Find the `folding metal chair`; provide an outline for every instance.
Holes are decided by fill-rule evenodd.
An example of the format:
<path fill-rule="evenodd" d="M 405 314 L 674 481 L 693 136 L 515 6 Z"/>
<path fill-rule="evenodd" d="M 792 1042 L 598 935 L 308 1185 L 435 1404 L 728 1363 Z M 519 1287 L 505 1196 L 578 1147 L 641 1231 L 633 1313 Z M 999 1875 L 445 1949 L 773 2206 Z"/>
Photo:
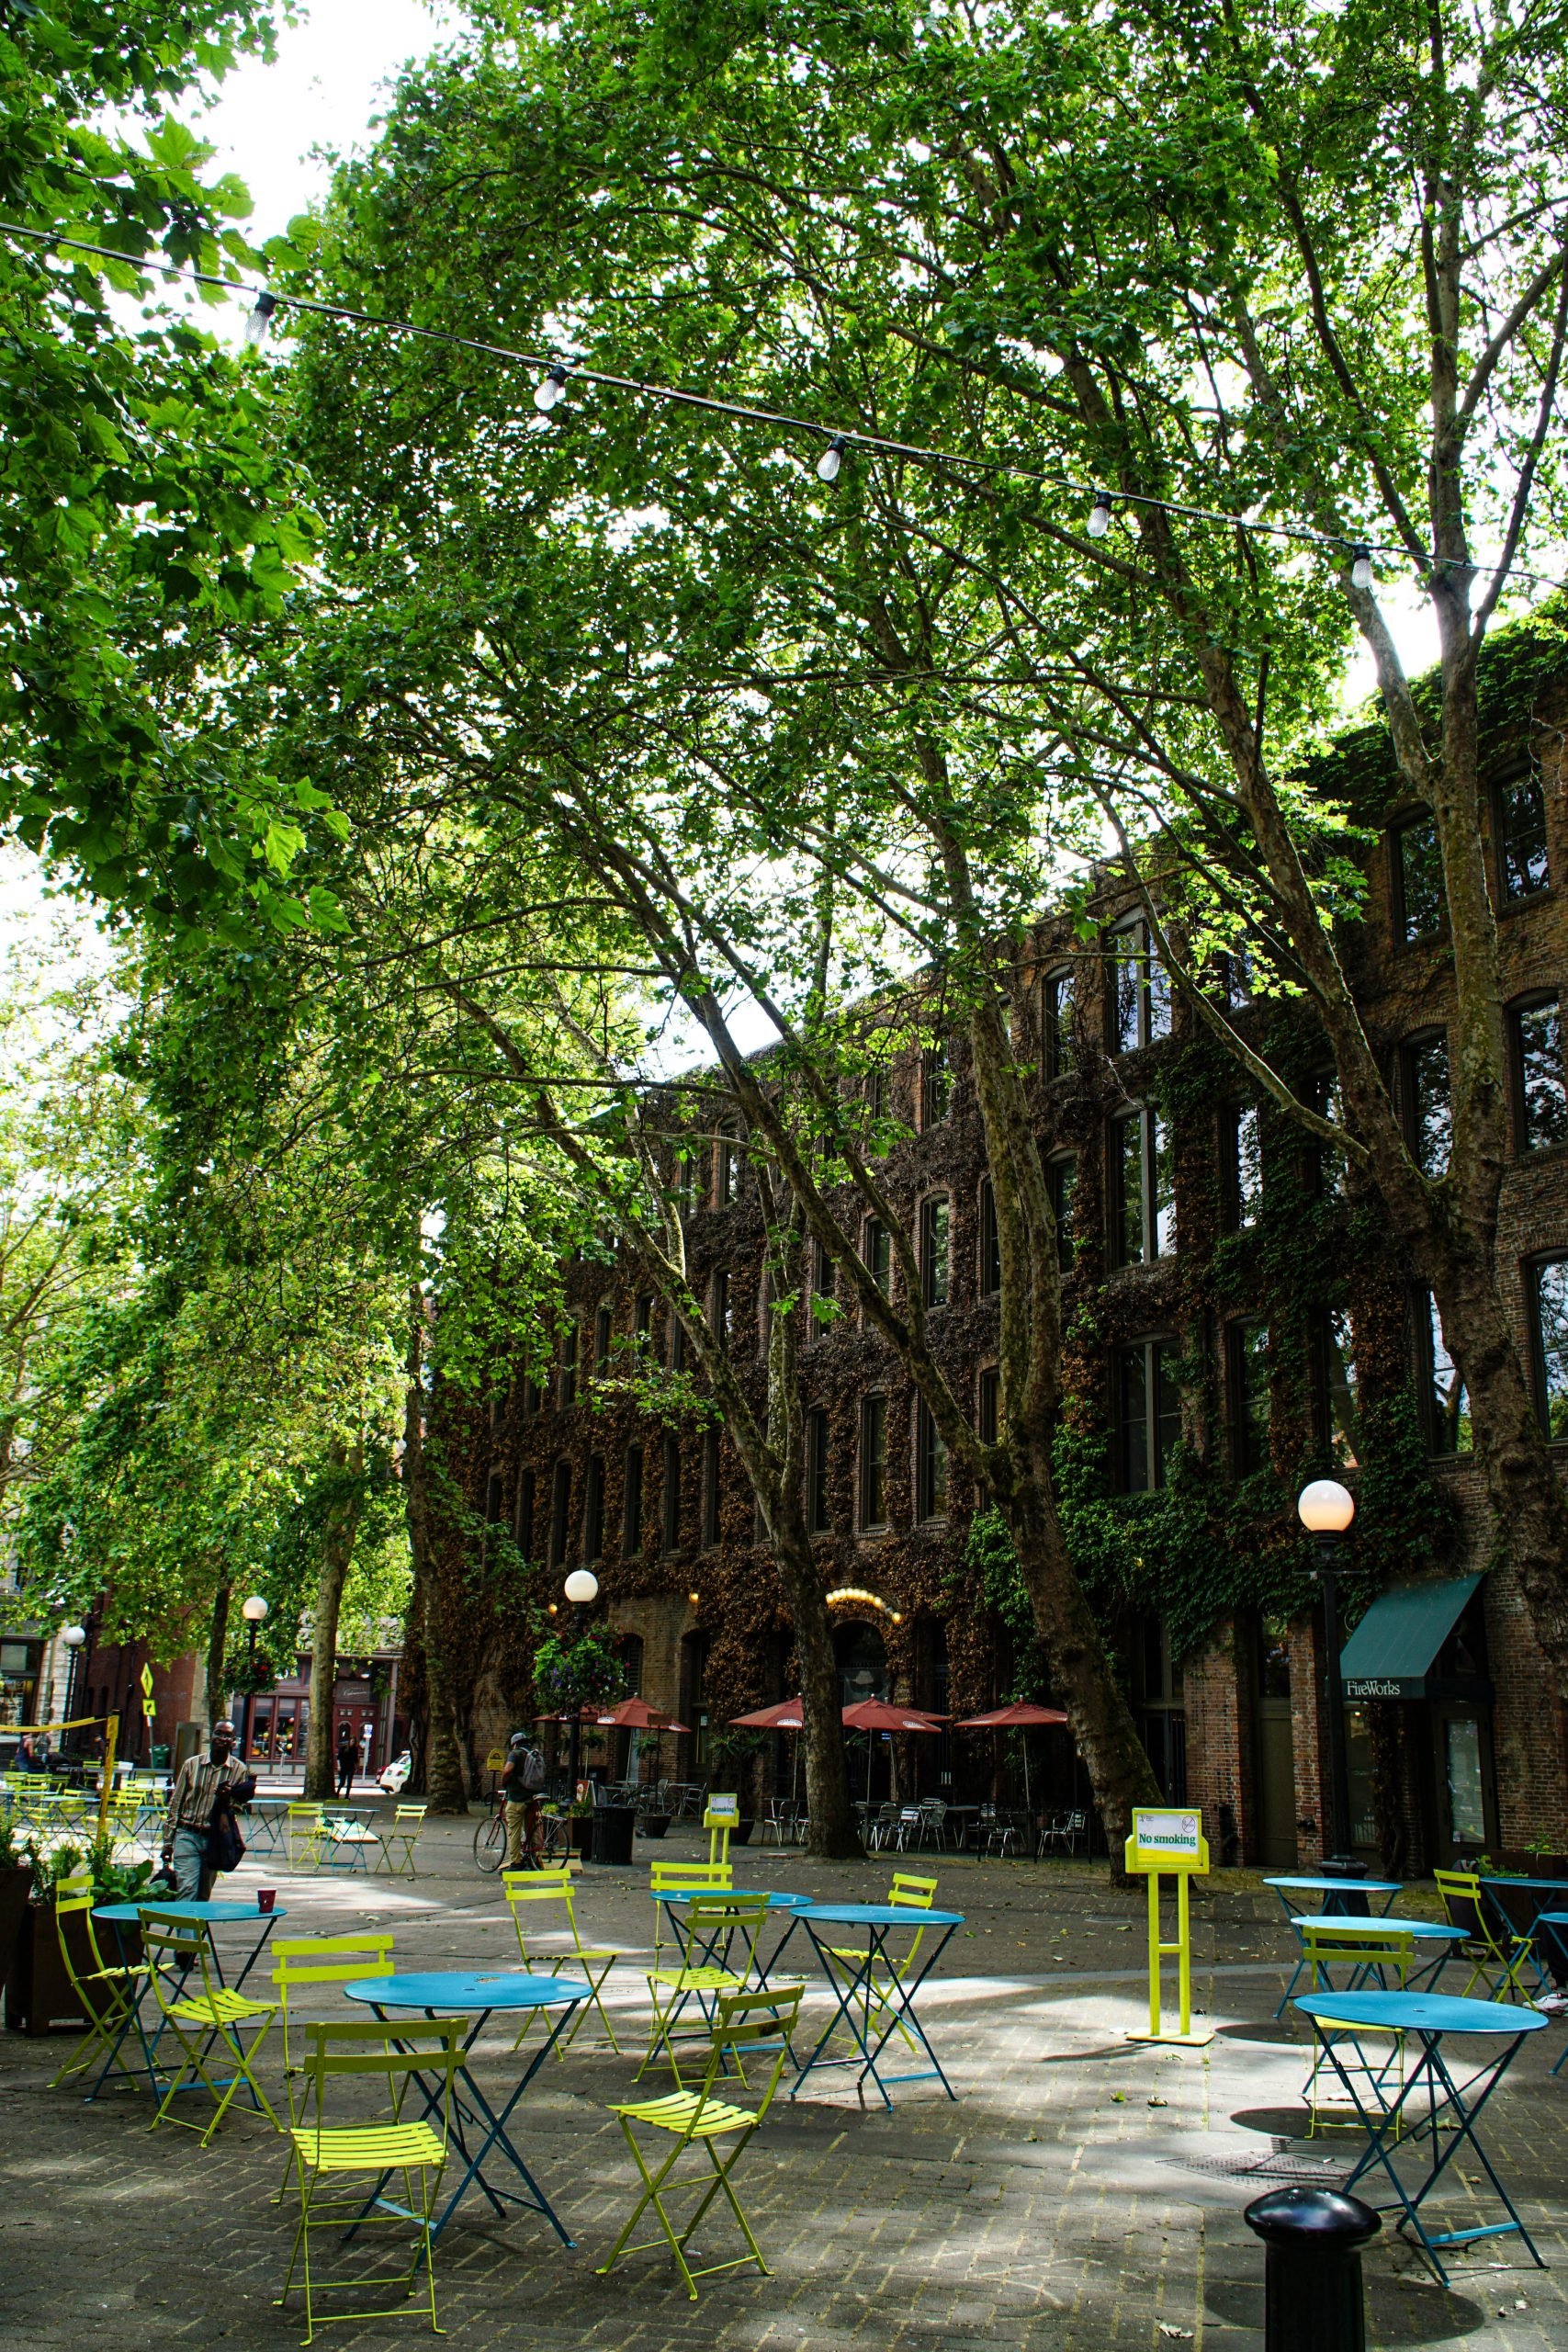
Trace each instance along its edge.
<path fill-rule="evenodd" d="M 1406 1990 L 1416 1939 L 1411 1932 L 1383 1920 L 1351 1923 L 1353 1932 L 1339 1933 L 1345 1923 L 1336 1920 L 1333 1930 L 1321 1932 L 1318 1921 L 1303 1919 L 1295 1922 L 1313 1992 L 1345 1992 L 1374 1983 L 1379 1990 Z M 1313 2067 L 1305 2093 L 1310 2109 L 1309 2137 L 1323 2128 L 1359 2121 L 1359 2117 L 1325 2112 L 1317 2090 L 1327 2040 L 1348 2042 L 1357 2055 L 1348 2067 L 1337 2047 L 1333 2063 L 1342 2074 L 1361 2075 L 1366 2080 L 1369 2098 L 1385 2112 L 1397 2105 L 1404 2080 L 1404 2036 L 1393 2030 L 1387 2055 L 1376 2064 L 1362 2047 L 1366 2040 L 1382 2041 L 1375 2029 L 1320 2027 L 1314 2047 Z M 1348 1971 L 1348 1981 L 1337 1986 L 1327 1972 L 1336 1968 Z M 1385 2096 L 1385 2087 L 1394 2068 L 1394 2096 Z"/>
<path fill-rule="evenodd" d="M 592 2007 L 598 2011 L 612 2051 L 621 2054 L 603 1997 L 603 1988 L 623 1951 L 621 1948 L 584 1945 L 576 1921 L 572 1873 L 567 1869 L 556 1871 L 502 1871 L 502 1884 L 510 1910 L 525 1970 L 536 1973 L 536 1956 L 529 1951 L 525 1933 L 525 1906 L 541 1905 L 558 1906 L 572 1944 L 570 1954 L 536 1955 L 545 1974 L 554 1974 L 562 1962 L 583 1976 L 590 1987 L 590 2002 L 580 2007 L 568 2031 L 557 2034 L 557 2056 L 564 2063 L 566 2052 Z M 513 2049 L 519 2048 L 535 2023 L 547 2016 L 541 2009 L 527 2016 Z M 548 1912 L 536 1915 L 538 1928 L 548 1931 Z"/>
<path fill-rule="evenodd" d="M 328 1833 L 325 1816 L 319 1804 L 291 1804 L 288 1807 L 287 1857 L 289 1871 L 320 1868 Z"/>
<path fill-rule="evenodd" d="M 455 2018 L 397 2023 L 397 2050 L 387 2048 L 388 2028 L 380 2021 L 314 2023 L 305 2027 L 304 2118 L 290 2130 L 302 2207 L 279 2307 L 286 2305 L 300 2269 L 307 2328 L 302 2344 L 311 2344 L 317 2322 L 313 2298 L 323 2291 L 401 2287 L 400 2303 L 326 2313 L 321 2322 L 400 2316 L 423 2267 L 427 2276 L 430 2325 L 437 2333 L 431 2218 L 450 2142 L 455 2078 L 462 2062 L 465 2021 Z M 310 2240 L 312 2230 L 336 2229 L 346 2245 L 363 2228 L 412 2224 L 412 2258 L 406 2272 L 327 2279 L 311 2276 Z M 326 2120 L 329 2086 L 384 2076 L 394 2106 L 392 2120 L 331 2124 Z M 427 2102 L 420 2121 L 401 2120 L 402 2099 L 412 2082 Z M 387 2196 L 388 2182 L 401 2176 L 403 2201 Z"/>
<path fill-rule="evenodd" d="M 774 2097 L 790 2047 L 804 1987 L 719 1992 L 709 2039 L 709 2053 L 699 2089 L 677 2091 L 660 2099 L 613 2106 L 643 2184 L 641 2195 L 599 2275 L 608 2275 L 624 2254 L 668 2245 L 692 2300 L 697 2300 L 696 2279 L 755 2263 L 764 2275 L 772 2275 L 736 2195 L 731 2176 L 739 2158 L 762 2123 Z M 716 2196 L 723 2193 L 748 2250 L 741 2256 L 694 2267 L 688 2258 L 692 2237 Z M 751 2109 L 715 2096 L 720 2071 L 731 2066 L 743 2078 L 745 2058 L 771 2053 L 773 2065 L 759 2105 Z M 708 2173 L 695 2176 L 705 2189 L 685 2225 L 678 2230 L 664 2200 L 674 2188 L 693 2184 L 672 2178 L 682 2156 L 699 2148 L 707 2160 Z M 650 2165 L 637 2137 L 638 2130 L 667 2135 L 674 2143 L 662 2161 Z M 634 2227 L 651 2204 L 662 2234 L 634 2246 L 627 2245 Z M 716 2143 L 728 2138 L 736 2143 L 722 2163 Z"/>
<path fill-rule="evenodd" d="M 382 1857 L 389 1874 L 416 1878 L 415 1850 L 427 1809 L 423 1804 L 396 1804 L 392 1823 L 378 1833 Z M 394 1859 L 393 1847 L 401 1847 L 401 1860 Z M 378 1863 L 372 1865 L 373 1870 L 381 1867 Z"/>
<path fill-rule="evenodd" d="M 254 2060 L 278 2010 L 278 2003 L 254 2001 L 224 1986 L 217 1976 L 205 1925 L 186 1916 L 150 1908 L 140 1911 L 140 1923 L 154 1995 L 165 2029 L 173 2035 L 183 2059 L 165 2091 L 149 2130 L 166 2120 L 197 2131 L 201 2127 L 170 2112 L 180 2092 L 200 2082 L 218 2103 L 200 2140 L 207 2146 L 242 2083 L 249 2089 L 254 2109 L 264 2112 L 276 2132 L 282 2128 L 254 2072 Z M 225 2084 L 214 2080 L 208 2061 L 216 2047 L 234 2071 Z M 203 1988 L 198 1995 L 185 1991 L 194 1970 Z M 254 2029 L 248 2045 L 244 2037 L 246 2028 Z"/>
<path fill-rule="evenodd" d="M 1507 1926 L 1495 1926 L 1477 1873 L 1434 1870 L 1433 1876 L 1450 1924 L 1464 1932 L 1460 1955 L 1472 1962 L 1472 1973 L 1460 1997 L 1468 1997 L 1478 1980 L 1485 1985 L 1487 1997 L 1503 2002 L 1528 1998 L 1519 1976 L 1533 1954 L 1533 1936 L 1519 1934 Z"/>
<path fill-rule="evenodd" d="M 393 1931 L 365 1930 L 337 1936 L 278 1939 L 270 1946 L 272 1981 L 277 1992 L 282 2037 L 284 2085 L 292 2123 L 299 2120 L 296 2090 L 306 2072 L 296 2049 L 306 2030 L 306 2021 L 291 2014 L 291 2007 L 297 2010 L 304 1989 L 340 1986 L 367 1976 L 392 1973 Z"/>
<path fill-rule="evenodd" d="M 769 1905 L 730 1896 L 694 1898 L 686 1908 L 687 1953 L 679 1965 L 647 1972 L 652 2017 L 649 2047 L 637 2074 L 639 2081 L 662 2050 L 679 2086 L 682 2078 L 672 2039 L 679 2020 L 691 2000 L 697 2000 L 705 2016 L 705 2030 L 711 2019 L 718 1995 L 745 1991 L 756 1970 L 756 1946 L 769 1916 Z M 718 1956 L 694 1964 L 691 1955 L 697 1950 Z M 745 1955 L 738 1965 L 732 1956 L 739 1939 Z"/>
<path fill-rule="evenodd" d="M 723 1892 L 733 1888 L 733 1864 L 720 1864 L 655 1861 L 650 1864 L 649 1891 L 656 1897 L 664 1894 Z M 666 1906 L 661 1901 L 655 1906 L 655 1959 L 657 1963 L 661 1945 Z"/>
<path fill-rule="evenodd" d="M 90 1878 L 62 1881 L 55 1895 L 56 1929 L 62 1963 L 89 2026 L 87 2038 L 74 2047 L 50 2085 L 51 2089 L 87 2068 L 100 2050 L 105 2053 L 101 2070 L 84 2101 L 92 2102 L 112 2072 L 138 2087 L 143 2075 L 126 2064 L 119 2055 L 124 2041 L 134 2031 L 140 2043 L 146 2083 L 156 2090 L 152 2049 L 141 2026 L 140 2004 L 151 1973 L 147 1965 L 106 1963 L 92 1923 L 95 1897 Z M 79 1970 L 73 1951 L 69 1922 L 81 1922 L 93 1965 Z"/>

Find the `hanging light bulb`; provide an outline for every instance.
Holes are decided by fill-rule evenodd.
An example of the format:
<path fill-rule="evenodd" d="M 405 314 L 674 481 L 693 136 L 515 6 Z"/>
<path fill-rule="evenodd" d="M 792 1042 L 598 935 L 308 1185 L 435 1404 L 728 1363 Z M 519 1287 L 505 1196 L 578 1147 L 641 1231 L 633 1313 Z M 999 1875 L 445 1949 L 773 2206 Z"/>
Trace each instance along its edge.
<path fill-rule="evenodd" d="M 243 330 L 243 341 L 250 347 L 259 349 L 266 341 L 270 322 L 276 309 L 276 298 L 265 290 L 260 290 L 256 295 L 254 306 L 246 318 Z"/>
<path fill-rule="evenodd" d="M 840 435 L 834 436 L 817 462 L 816 470 L 818 476 L 824 483 L 832 484 L 840 474 L 846 444 L 845 436 Z"/>
<path fill-rule="evenodd" d="M 1352 558 L 1350 574 L 1351 582 L 1357 589 L 1367 590 L 1373 585 L 1373 572 L 1370 548 L 1364 545 L 1355 545 L 1351 550 Z"/>
<path fill-rule="evenodd" d="M 534 403 L 539 413 L 547 414 L 566 397 L 567 371 L 564 366 L 558 363 L 551 368 L 534 393 Z"/>
<path fill-rule="evenodd" d="M 1096 539 L 1103 538 L 1108 533 L 1111 518 L 1111 503 L 1109 494 L 1097 490 L 1087 526 L 1089 536 Z"/>

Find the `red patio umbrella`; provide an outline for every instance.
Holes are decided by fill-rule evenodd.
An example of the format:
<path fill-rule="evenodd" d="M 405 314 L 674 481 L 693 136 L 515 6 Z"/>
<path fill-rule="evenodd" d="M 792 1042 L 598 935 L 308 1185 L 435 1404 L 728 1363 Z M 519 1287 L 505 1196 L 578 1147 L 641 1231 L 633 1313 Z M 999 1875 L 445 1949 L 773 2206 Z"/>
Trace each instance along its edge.
<path fill-rule="evenodd" d="M 652 1733 L 654 1736 L 655 1782 L 659 1780 L 660 1741 L 664 1732 L 685 1733 L 690 1728 L 638 1696 L 631 1696 L 618 1702 L 612 1711 L 596 1713 L 595 1720 L 600 1725 Z M 640 1772 L 640 1762 L 635 1771 Z"/>
<path fill-rule="evenodd" d="M 872 1733 L 876 1731 L 937 1733 L 947 1719 L 877 1699 L 866 1699 L 841 1709 L 841 1720 L 845 1729 Z M 800 1731 L 803 1727 L 802 1701 L 795 1697 L 729 1720 L 733 1725 L 777 1731 Z M 870 1744 L 868 1738 L 868 1795 L 870 1778 Z"/>
<path fill-rule="evenodd" d="M 842 1709 L 842 1721 L 847 1729 L 864 1731 L 868 1735 L 866 1799 L 870 1801 L 871 1766 L 871 1733 L 911 1732 L 936 1735 L 942 1730 L 944 1719 L 880 1699 L 868 1698 Z"/>
<path fill-rule="evenodd" d="M 729 1720 L 732 1726 L 781 1731 L 799 1731 L 803 1726 L 803 1713 L 802 1701 L 797 1698 L 778 1702 L 771 1706 Z"/>
<path fill-rule="evenodd" d="M 1066 1725 L 1070 1720 L 1066 1712 L 1026 1702 L 1015 1702 L 971 1718 L 961 1719 L 954 1728 L 1026 1729 L 1030 1727 Z M 1031 1808 L 1029 1780 L 1028 1751 L 1026 1743 L 1024 1747 L 1026 1814 Z"/>
<path fill-rule="evenodd" d="M 686 1732 L 690 1728 L 639 1697 L 634 1696 L 618 1702 L 613 1710 L 595 1713 L 593 1719 L 598 1724 L 640 1730 Z"/>

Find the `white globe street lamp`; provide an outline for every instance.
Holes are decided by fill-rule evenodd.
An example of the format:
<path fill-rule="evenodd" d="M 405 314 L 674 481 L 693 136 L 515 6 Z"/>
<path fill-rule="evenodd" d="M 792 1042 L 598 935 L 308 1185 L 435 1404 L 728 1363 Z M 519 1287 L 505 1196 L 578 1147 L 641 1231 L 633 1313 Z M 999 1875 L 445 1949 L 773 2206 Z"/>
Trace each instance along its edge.
<path fill-rule="evenodd" d="M 571 1571 L 565 1578 L 563 1589 L 566 1600 L 574 1607 L 574 1640 L 580 1643 L 583 1634 L 586 1610 L 598 1596 L 599 1581 L 591 1570 L 580 1567 Z M 569 1773 L 570 1803 L 575 1804 L 579 1779 L 581 1704 L 580 1701 L 572 1706 L 570 1733 Z"/>
<path fill-rule="evenodd" d="M 1345 1730 L 1337 1577 L 1343 1559 L 1343 1540 L 1355 1517 L 1355 1498 L 1336 1479 L 1310 1481 L 1298 1498 L 1298 1516 L 1313 1540 L 1322 1600 L 1325 1654 L 1325 1705 L 1328 1755 L 1329 1834 L 1323 1867 L 1326 1875 L 1353 1878 L 1366 1874 L 1351 1854 L 1348 1749 Z"/>
<path fill-rule="evenodd" d="M 241 1761 L 249 1761 L 254 1716 L 254 1669 L 257 1630 L 269 1613 L 269 1603 L 264 1596 L 253 1594 L 242 1603 L 242 1614 L 247 1625 L 247 1686 L 241 1754 Z"/>

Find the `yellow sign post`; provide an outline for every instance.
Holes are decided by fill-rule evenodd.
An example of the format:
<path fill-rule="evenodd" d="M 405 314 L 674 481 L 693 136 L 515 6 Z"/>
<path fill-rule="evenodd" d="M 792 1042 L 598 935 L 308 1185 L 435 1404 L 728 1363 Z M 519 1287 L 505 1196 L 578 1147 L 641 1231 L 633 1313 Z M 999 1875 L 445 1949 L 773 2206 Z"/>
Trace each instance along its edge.
<path fill-rule="evenodd" d="M 1201 1830 L 1201 1814 L 1197 1809 L 1138 1808 L 1133 1814 L 1134 1827 L 1123 1847 L 1127 1874 L 1144 1874 L 1148 1883 L 1149 2025 L 1147 2031 L 1129 2031 L 1128 2040 L 1202 2047 L 1214 2038 L 1212 2027 L 1193 2032 L 1190 2018 L 1190 1882 L 1192 1876 L 1209 1872 L 1209 1849 Z M 1167 1956 L 1176 1956 L 1179 1965 L 1179 2031 L 1162 2030 L 1161 1962 Z M 1166 1873 L 1177 1879 L 1178 1934 L 1174 1943 L 1161 1940 L 1160 1879 Z"/>
<path fill-rule="evenodd" d="M 146 1700 L 149 1703 L 152 1701 L 154 1686 L 152 1671 L 149 1664 L 144 1664 L 140 1676 L 141 1687 Z"/>
<path fill-rule="evenodd" d="M 709 1795 L 703 1819 L 703 1826 L 709 1832 L 709 1848 L 707 1859 L 710 1867 L 723 1867 L 728 1864 L 729 1838 L 739 1820 L 739 1800 L 738 1794 L 722 1792 Z"/>

